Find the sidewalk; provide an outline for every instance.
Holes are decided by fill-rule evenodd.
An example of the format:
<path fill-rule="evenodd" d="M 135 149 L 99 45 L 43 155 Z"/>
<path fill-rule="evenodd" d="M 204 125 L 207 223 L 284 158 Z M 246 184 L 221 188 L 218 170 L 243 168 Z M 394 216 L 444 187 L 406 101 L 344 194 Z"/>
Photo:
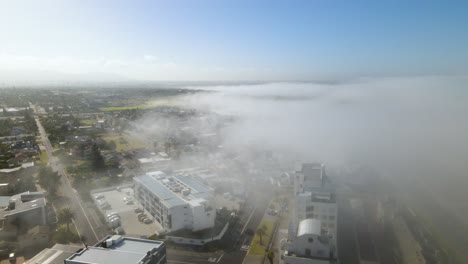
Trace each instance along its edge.
<path fill-rule="evenodd" d="M 265 213 L 262 218 L 261 223 L 264 221 L 270 221 L 274 223 L 273 226 L 273 230 L 270 237 L 269 236 L 268 241 L 264 241 L 267 248 L 271 243 L 271 250 L 277 251 L 275 249 L 277 248 L 276 237 L 277 237 L 276 232 L 277 230 L 275 229 L 277 224 L 281 227 L 281 221 L 282 223 L 284 217 L 276 216 L 275 216 L 268 214 L 269 209 L 267 209 Z M 250 250 L 249 252 L 244 259 L 243 264 L 261 264 L 262 262 L 265 264 L 269 264 L 269 260 L 265 257 L 265 254 L 261 255 L 256 255 L 250 254 Z M 272 201 L 269 204 L 267 208 L 271 208 L 270 207 L 271 204 L 275 204 L 275 208 L 278 208 L 278 204 L 276 202 Z M 275 251 L 275 260 L 276 258 L 277 253 Z M 256 242 L 253 238 L 252 243 Z M 251 243 L 251 247 L 252 249 L 252 245 Z M 287 222 L 286 225 L 287 227 Z M 274 239 L 273 241 L 271 240 Z"/>

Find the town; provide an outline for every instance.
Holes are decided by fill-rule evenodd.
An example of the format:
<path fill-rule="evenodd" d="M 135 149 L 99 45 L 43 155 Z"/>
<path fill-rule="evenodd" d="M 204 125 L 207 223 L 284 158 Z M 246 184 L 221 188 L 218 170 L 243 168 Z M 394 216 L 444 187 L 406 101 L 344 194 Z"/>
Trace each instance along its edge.
<path fill-rule="evenodd" d="M 3 89 L 0 95 L 0 205 L 1 237 L 0 256 L 7 263 L 220 263 L 282 263 L 287 264 L 318 263 L 452 263 L 451 255 L 446 252 L 427 228 L 418 224 L 418 216 L 410 207 L 402 205 L 387 182 L 363 167 L 340 172 L 327 167 L 326 161 L 304 161 L 270 149 L 253 146 L 240 152 L 222 140 L 226 129 L 237 121 L 237 117 L 193 108 L 186 102 L 190 96 L 204 91 L 168 88 L 94 89 L 90 88 L 44 89 Z M 347 176 L 356 174 L 352 181 Z"/>

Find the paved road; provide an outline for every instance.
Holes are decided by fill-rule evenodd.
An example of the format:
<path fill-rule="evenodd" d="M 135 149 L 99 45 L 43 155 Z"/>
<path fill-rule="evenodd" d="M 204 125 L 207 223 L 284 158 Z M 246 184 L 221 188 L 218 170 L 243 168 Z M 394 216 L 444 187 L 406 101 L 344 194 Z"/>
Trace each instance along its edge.
<path fill-rule="evenodd" d="M 249 196 L 250 197 L 246 202 L 246 213 L 241 218 L 241 222 L 242 224 L 232 231 L 231 237 L 227 237 L 227 239 L 231 239 L 234 243 L 230 249 L 226 250 L 225 254 L 219 261 L 219 263 L 226 264 L 241 264 L 247 254 L 247 251 L 240 250 L 242 246 L 251 244 L 253 236 L 246 233 L 246 230 L 250 230 L 255 231 L 261 222 L 271 199 L 271 189 L 269 192 L 268 187 L 264 189 L 258 188 L 256 192 Z"/>
<path fill-rule="evenodd" d="M 221 252 L 208 253 L 204 252 L 195 252 L 184 250 L 167 249 L 167 257 L 168 263 L 179 264 L 200 264 L 217 263 L 224 254 Z"/>
<path fill-rule="evenodd" d="M 68 206 L 74 214 L 74 222 L 77 228 L 80 235 L 85 237 L 87 244 L 94 244 L 99 241 L 101 237 L 96 233 L 94 229 L 88 216 L 88 214 L 76 192 L 72 187 L 69 179 L 67 175 L 63 166 L 59 163 L 58 158 L 53 156 L 53 148 L 39 119 L 36 117 L 36 121 L 41 138 L 44 145 L 49 158 L 49 164 L 53 170 L 58 172 L 61 177 L 61 184 L 59 188 L 59 192 L 66 198 L 66 203 L 59 206 L 63 207 Z"/>
<path fill-rule="evenodd" d="M 337 242 L 338 254 L 340 263 L 349 264 L 359 264 L 360 262 L 357 249 L 356 240 L 354 220 L 351 207 L 349 201 L 346 197 L 340 197 L 338 204 L 338 233 Z"/>

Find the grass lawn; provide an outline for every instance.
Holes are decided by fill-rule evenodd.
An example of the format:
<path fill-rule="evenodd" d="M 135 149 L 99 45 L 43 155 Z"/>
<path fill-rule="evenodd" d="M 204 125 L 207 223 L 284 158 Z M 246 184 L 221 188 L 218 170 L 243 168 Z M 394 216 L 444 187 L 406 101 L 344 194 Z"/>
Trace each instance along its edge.
<path fill-rule="evenodd" d="M 57 227 L 57 231 L 55 231 L 52 235 L 52 239 L 55 243 L 68 244 L 76 243 L 80 242 L 80 238 L 76 229 L 73 223 L 70 223 L 70 232 L 67 231 L 66 224 L 61 224 Z"/>
<path fill-rule="evenodd" d="M 46 152 L 44 151 L 42 151 L 39 157 L 40 158 L 40 162 L 43 164 L 47 164 L 48 162 L 48 156 Z"/>
<path fill-rule="evenodd" d="M 125 134 L 122 134 L 122 136 L 116 135 L 106 135 L 101 138 L 107 142 L 114 141 L 116 145 L 116 151 L 118 152 L 122 152 L 130 150 L 139 149 L 145 148 L 146 146 L 143 142 L 135 138 L 129 136 Z"/>
<path fill-rule="evenodd" d="M 82 125 L 87 126 L 94 125 L 97 121 L 94 119 L 82 119 L 84 120 L 80 120 L 79 123 Z"/>
<path fill-rule="evenodd" d="M 273 230 L 274 226 L 274 222 L 272 221 L 266 220 L 262 220 L 262 221 L 258 228 L 259 228 L 264 225 L 267 227 L 266 232 L 265 230 L 265 235 L 263 235 L 262 239 L 263 244 L 261 246 L 260 241 L 260 237 L 256 233 L 251 246 L 251 247 L 249 251 L 249 254 L 254 255 L 263 255 L 265 254 L 265 250 L 271 235 L 272 235 Z"/>
<path fill-rule="evenodd" d="M 148 109 L 155 108 L 161 106 L 173 106 L 178 105 L 178 100 L 174 97 L 162 97 L 164 98 L 159 98 L 150 100 L 145 102 L 144 103 L 139 105 L 119 106 L 112 106 L 99 108 L 99 110 L 104 111 L 119 111 L 137 109 Z"/>

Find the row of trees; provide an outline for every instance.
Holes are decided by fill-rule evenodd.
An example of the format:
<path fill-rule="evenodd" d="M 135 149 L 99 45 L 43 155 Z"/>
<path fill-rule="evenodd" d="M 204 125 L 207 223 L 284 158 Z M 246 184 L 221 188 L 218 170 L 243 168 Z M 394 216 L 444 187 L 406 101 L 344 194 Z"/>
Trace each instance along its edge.
<path fill-rule="evenodd" d="M 61 178 L 59 174 L 58 173 L 53 171 L 50 167 L 42 166 L 39 171 L 38 176 L 38 183 L 42 188 L 46 190 L 48 194 L 52 197 L 56 196 L 57 190 L 61 182 Z"/>

